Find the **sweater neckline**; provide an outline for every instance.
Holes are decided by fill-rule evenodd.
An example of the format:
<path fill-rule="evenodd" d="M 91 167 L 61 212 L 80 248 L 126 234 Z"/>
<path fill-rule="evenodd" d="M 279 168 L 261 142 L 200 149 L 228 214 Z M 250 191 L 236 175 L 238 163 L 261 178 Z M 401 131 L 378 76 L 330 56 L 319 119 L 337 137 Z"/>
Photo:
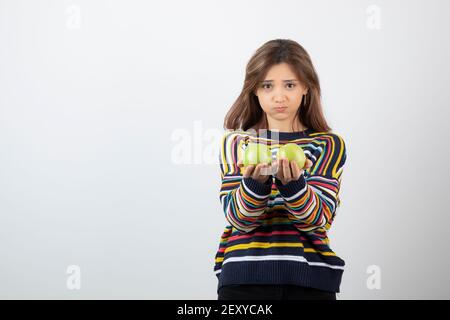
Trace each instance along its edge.
<path fill-rule="evenodd" d="M 292 140 L 307 137 L 313 131 L 310 127 L 306 129 L 301 131 L 289 132 L 279 131 L 266 129 L 262 130 L 261 129 L 262 133 L 261 135 L 266 136 L 270 139 L 278 134 L 278 138 L 281 140 Z M 264 132 L 266 131 L 267 133 Z"/>

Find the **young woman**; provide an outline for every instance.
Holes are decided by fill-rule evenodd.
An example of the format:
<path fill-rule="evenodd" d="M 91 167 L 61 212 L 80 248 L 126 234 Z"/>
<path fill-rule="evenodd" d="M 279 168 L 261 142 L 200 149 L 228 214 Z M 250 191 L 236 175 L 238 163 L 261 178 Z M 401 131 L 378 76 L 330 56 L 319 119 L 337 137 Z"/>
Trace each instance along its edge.
<path fill-rule="evenodd" d="M 308 54 L 302 46 L 293 40 L 276 39 L 268 42 L 258 49 L 247 64 L 244 85 L 241 93 L 227 114 L 224 123 L 225 133 L 223 137 L 220 152 L 221 183 L 220 198 L 227 225 L 221 236 L 218 250 L 216 254 L 214 270 L 218 280 L 218 299 L 335 299 L 339 289 L 345 263 L 331 249 L 327 233 L 336 215 L 336 210 L 340 203 L 339 194 L 343 167 L 346 160 L 346 149 L 342 137 L 332 132 L 323 115 L 321 104 L 321 92 L 318 77 Z M 248 143 L 266 144 L 272 151 L 272 163 L 268 166 L 263 164 L 242 166 L 242 155 Z M 287 143 L 295 143 L 303 149 L 307 159 L 303 168 L 299 168 L 296 162 L 285 159 L 277 160 L 277 149 Z"/>

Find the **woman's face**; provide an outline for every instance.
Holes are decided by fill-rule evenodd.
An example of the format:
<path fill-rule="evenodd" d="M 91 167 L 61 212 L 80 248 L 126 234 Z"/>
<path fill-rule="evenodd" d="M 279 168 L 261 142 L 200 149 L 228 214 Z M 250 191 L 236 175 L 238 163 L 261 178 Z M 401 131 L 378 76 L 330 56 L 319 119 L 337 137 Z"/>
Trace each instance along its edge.
<path fill-rule="evenodd" d="M 292 70 L 289 64 L 285 63 L 280 63 L 271 67 L 268 72 L 264 80 L 259 84 L 255 93 L 258 97 L 259 102 L 263 110 L 266 114 L 270 127 L 280 128 L 281 130 L 285 130 L 293 123 L 302 100 L 303 95 L 307 93 L 307 89 L 298 79 L 296 75 Z"/>

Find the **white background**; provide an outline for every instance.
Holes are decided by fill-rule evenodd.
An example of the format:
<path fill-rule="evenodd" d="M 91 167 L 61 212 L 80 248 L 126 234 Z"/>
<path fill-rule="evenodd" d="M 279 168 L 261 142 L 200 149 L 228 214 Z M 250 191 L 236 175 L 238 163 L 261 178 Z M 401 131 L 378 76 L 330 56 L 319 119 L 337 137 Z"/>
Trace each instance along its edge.
<path fill-rule="evenodd" d="M 299 42 L 309 52 L 322 83 L 324 113 L 332 129 L 343 137 L 348 148 L 341 189 L 341 205 L 330 235 L 332 249 L 347 262 L 338 299 L 450 299 L 450 263 L 446 225 L 450 224 L 448 203 L 449 69 L 449 1 L 363 1 L 359 0 L 299 1 L 34 1 L 0 1 L 0 299 L 216 299 L 217 280 L 213 272 L 214 258 L 226 221 L 219 202 L 220 173 L 217 155 L 224 116 L 242 88 L 246 63 L 257 48 L 270 39 L 285 38 Z M 67 267 L 77 265 L 82 273 L 80 290 L 69 290 Z M 367 286 L 371 266 L 379 266 L 381 288 L 372 290 Z"/>

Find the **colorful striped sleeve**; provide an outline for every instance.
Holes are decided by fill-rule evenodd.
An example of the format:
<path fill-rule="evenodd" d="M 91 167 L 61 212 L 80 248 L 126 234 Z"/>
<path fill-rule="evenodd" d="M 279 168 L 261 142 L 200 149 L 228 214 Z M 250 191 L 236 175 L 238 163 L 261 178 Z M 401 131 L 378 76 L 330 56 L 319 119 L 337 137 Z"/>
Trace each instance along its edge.
<path fill-rule="evenodd" d="M 219 157 L 221 172 L 221 177 L 220 200 L 225 217 L 230 224 L 242 233 L 247 233 L 261 225 L 260 219 L 266 208 L 271 191 L 272 183 L 272 179 L 268 179 L 266 183 L 261 183 L 251 178 L 243 178 L 242 173 L 242 169 L 237 166 L 238 159 L 241 155 L 241 148 L 245 137 L 242 133 L 236 132 L 228 132 L 221 138 L 221 143 Z"/>
<path fill-rule="evenodd" d="M 303 175 L 298 179 L 283 185 L 280 180 L 276 178 L 275 182 L 280 193 L 284 200 L 287 209 L 289 213 L 289 217 L 297 228 L 303 231 L 310 231 L 320 228 L 329 229 L 335 216 L 336 210 L 340 203 L 339 194 L 343 169 L 346 158 L 346 149 L 344 141 L 339 135 L 333 133 L 329 133 L 318 139 L 321 143 L 320 153 L 310 169 L 310 175 L 306 177 Z"/>

